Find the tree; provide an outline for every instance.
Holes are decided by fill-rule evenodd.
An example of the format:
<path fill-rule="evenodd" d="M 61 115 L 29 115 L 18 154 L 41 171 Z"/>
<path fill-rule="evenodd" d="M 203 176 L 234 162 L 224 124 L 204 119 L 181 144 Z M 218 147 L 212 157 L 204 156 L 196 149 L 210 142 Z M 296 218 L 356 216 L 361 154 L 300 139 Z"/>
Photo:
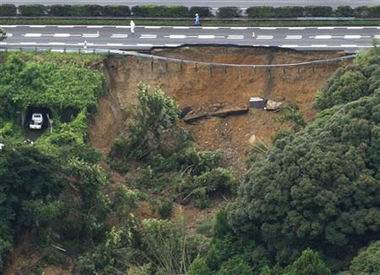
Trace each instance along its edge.
<path fill-rule="evenodd" d="M 306 274 L 311 275 L 327 275 L 332 274 L 330 270 L 327 266 L 320 258 L 319 254 L 315 252 L 310 249 L 307 249 L 302 252 L 302 254 L 293 264 L 288 267 L 284 274 L 285 275 L 302 275 Z"/>
<path fill-rule="evenodd" d="M 206 259 L 198 256 L 192 263 L 189 268 L 189 270 L 187 273 L 187 275 L 212 275 L 213 273 L 207 264 Z"/>
<path fill-rule="evenodd" d="M 354 258 L 353 259 L 351 263 L 350 270 L 352 274 L 362 275 L 366 274 L 371 275 L 380 274 L 380 241 L 376 241 L 368 246 L 368 247 L 360 251 L 358 255 Z"/>

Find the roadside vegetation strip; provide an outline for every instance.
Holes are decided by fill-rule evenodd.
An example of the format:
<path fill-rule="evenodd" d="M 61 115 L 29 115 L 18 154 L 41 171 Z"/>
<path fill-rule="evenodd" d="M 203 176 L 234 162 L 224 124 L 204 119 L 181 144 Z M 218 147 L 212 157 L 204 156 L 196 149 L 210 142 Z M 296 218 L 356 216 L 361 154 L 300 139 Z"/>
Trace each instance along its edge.
<path fill-rule="evenodd" d="M 275 27 L 279 26 L 298 27 L 311 27 L 348 26 L 380 26 L 380 20 L 347 20 L 343 21 L 339 20 L 253 20 L 249 19 L 236 21 L 237 20 L 226 20 L 214 19 L 212 20 L 202 20 L 202 26 L 248 27 Z M 102 25 L 129 26 L 131 20 L 127 19 L 73 19 L 51 18 L 41 18 L 37 19 L 33 18 L 9 18 L 7 19 L 0 19 L 0 25 L 66 25 L 69 27 L 72 25 Z M 147 19 L 135 19 L 134 21 L 137 26 L 147 25 L 154 26 L 180 26 L 184 27 L 189 26 L 193 26 L 193 23 L 191 19 L 173 19 L 169 20 L 155 19 L 145 20 Z"/>

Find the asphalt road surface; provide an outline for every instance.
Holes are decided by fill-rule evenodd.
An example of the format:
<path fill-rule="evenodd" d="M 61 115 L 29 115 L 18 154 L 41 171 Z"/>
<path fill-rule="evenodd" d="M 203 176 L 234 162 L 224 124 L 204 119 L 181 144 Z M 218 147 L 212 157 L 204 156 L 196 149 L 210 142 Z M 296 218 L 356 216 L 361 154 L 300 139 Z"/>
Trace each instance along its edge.
<path fill-rule="evenodd" d="M 60 26 L 42 25 L 4 25 L 3 27 L 7 32 L 8 38 L 0 42 L 0 48 L 33 48 L 72 49 L 85 48 L 138 50 L 143 49 L 149 49 L 156 46 L 173 47 L 186 44 L 210 44 L 256 46 L 276 46 L 301 50 L 344 50 L 348 52 L 354 52 L 359 49 L 371 47 L 373 39 L 380 39 L 380 27 L 258 27 L 193 27 L 137 26 L 133 35 L 129 26 L 76 26 L 64 25 Z"/>
<path fill-rule="evenodd" d="M 109 0 L 105 1 L 95 0 L 52 0 L 0 0 L 0 4 L 14 4 L 18 5 L 31 4 L 43 4 L 47 5 L 62 4 L 86 4 L 109 5 L 126 5 L 131 6 L 148 4 L 163 5 L 173 5 L 196 6 L 206 6 L 216 8 L 226 6 L 236 6 L 242 8 L 247 8 L 253 6 L 261 6 L 265 5 L 278 7 L 279 6 L 295 6 L 318 5 L 330 6 L 335 7 L 344 5 L 348 5 L 354 7 L 366 5 L 380 5 L 380 0 L 302 0 L 268 0 L 264 1 L 260 0 L 210 0 L 206 1 L 202 0 Z"/>

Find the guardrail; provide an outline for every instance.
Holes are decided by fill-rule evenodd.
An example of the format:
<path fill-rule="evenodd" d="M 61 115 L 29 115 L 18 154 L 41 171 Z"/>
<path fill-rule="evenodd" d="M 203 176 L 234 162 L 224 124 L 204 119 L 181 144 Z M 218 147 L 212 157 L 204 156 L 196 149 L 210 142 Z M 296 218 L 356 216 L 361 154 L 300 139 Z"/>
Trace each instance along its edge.
<path fill-rule="evenodd" d="M 0 49 L 0 52 L 13 52 L 17 51 L 36 52 L 43 52 L 48 51 L 53 52 L 68 53 L 91 54 L 99 54 L 131 56 L 148 59 L 152 62 L 157 61 L 161 61 L 182 64 L 191 64 L 197 66 L 220 67 L 226 67 L 257 68 L 275 68 L 298 67 L 311 65 L 332 64 L 352 60 L 356 57 L 356 54 L 347 55 L 340 57 L 328 59 L 320 60 L 316 60 L 304 62 L 295 63 L 279 64 L 241 64 L 227 63 L 207 62 L 176 58 L 160 56 L 151 54 L 142 53 L 134 51 L 113 50 L 107 49 L 93 49 L 89 50 L 81 49 L 58 49 L 36 48 L 18 48 L 16 49 Z"/>

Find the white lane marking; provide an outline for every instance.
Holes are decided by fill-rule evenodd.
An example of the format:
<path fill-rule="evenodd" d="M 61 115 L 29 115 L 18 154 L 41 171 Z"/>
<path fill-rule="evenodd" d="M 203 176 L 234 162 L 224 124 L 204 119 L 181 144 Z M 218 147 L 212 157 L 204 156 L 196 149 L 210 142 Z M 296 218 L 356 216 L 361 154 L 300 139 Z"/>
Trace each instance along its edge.
<path fill-rule="evenodd" d="M 99 37 L 99 34 L 97 33 L 94 34 L 88 33 L 87 34 L 83 34 L 82 37 L 87 38 L 95 38 Z"/>
<path fill-rule="evenodd" d="M 87 46 L 93 46 L 96 44 L 92 43 L 86 43 Z M 77 43 L 77 45 L 84 46 L 84 43 Z"/>
<path fill-rule="evenodd" d="M 105 45 L 110 46 L 122 46 L 125 44 L 119 43 L 108 43 Z"/>
<path fill-rule="evenodd" d="M 190 27 L 178 26 L 174 26 L 173 29 L 190 29 Z"/>
<path fill-rule="evenodd" d="M 128 29 L 130 29 L 130 26 L 115 26 L 115 28 Z"/>
<path fill-rule="evenodd" d="M 46 28 L 46 25 L 31 25 L 28 27 L 33 28 Z"/>
<path fill-rule="evenodd" d="M 261 27 L 258 29 L 265 30 L 275 30 L 278 28 L 276 27 Z"/>
<path fill-rule="evenodd" d="M 317 48 L 324 47 L 328 47 L 328 45 L 327 45 L 321 44 L 323 45 L 311 45 L 311 47 Z"/>
<path fill-rule="evenodd" d="M 340 45 L 340 47 L 349 48 L 354 48 L 358 47 L 358 45 L 352 44 L 344 44 Z"/>
<path fill-rule="evenodd" d="M 52 45 L 64 45 L 67 43 L 61 42 L 50 42 L 47 44 Z"/>
<path fill-rule="evenodd" d="M 182 39 L 186 38 L 186 35 L 169 35 L 169 38 L 172 39 Z"/>
<path fill-rule="evenodd" d="M 0 27 L 5 28 L 15 28 L 19 26 L 15 25 L 1 25 Z"/>
<path fill-rule="evenodd" d="M 365 28 L 363 27 L 347 27 L 347 29 L 356 30 L 360 30 Z"/>
<path fill-rule="evenodd" d="M 179 44 L 165 44 L 166 47 L 178 47 L 181 45 Z"/>
<path fill-rule="evenodd" d="M 330 35 L 317 35 L 313 38 L 316 39 L 332 39 L 332 36 Z"/>
<path fill-rule="evenodd" d="M 7 31 L 6 36 L 7 37 L 13 37 L 13 34 L 12 33 L 8 33 Z"/>
<path fill-rule="evenodd" d="M 52 36 L 57 37 L 69 37 L 72 36 L 68 33 L 56 33 Z"/>
<path fill-rule="evenodd" d="M 215 30 L 220 28 L 218 27 L 202 27 L 202 29 L 207 30 Z"/>
<path fill-rule="evenodd" d="M 139 37 L 142 39 L 153 39 L 157 38 L 157 35 L 153 34 L 143 34 Z"/>
<path fill-rule="evenodd" d="M 317 29 L 322 30 L 331 30 L 336 28 L 334 27 L 317 27 Z"/>
<path fill-rule="evenodd" d="M 259 40 L 268 40 L 273 39 L 273 35 L 258 35 L 257 38 Z"/>
<path fill-rule="evenodd" d="M 0 45 L 7 45 L 9 43 L 5 42 L 0 42 Z"/>
<path fill-rule="evenodd" d="M 26 37 L 40 37 L 43 35 L 40 33 L 27 33 L 22 36 Z"/>
<path fill-rule="evenodd" d="M 246 30 L 249 28 L 247 27 L 232 27 L 229 29 L 234 30 Z"/>
<path fill-rule="evenodd" d="M 285 39 L 290 40 L 297 40 L 302 39 L 302 35 L 287 35 Z"/>
<path fill-rule="evenodd" d="M 148 29 L 161 29 L 161 26 L 146 26 L 143 28 Z"/>
<path fill-rule="evenodd" d="M 287 48 L 295 48 L 300 46 L 298 45 L 284 44 L 285 45 L 280 45 L 280 47 Z"/>
<path fill-rule="evenodd" d="M 104 28 L 104 26 L 90 25 L 86 27 L 90 29 L 97 28 Z"/>
<path fill-rule="evenodd" d="M 141 47 L 153 47 L 153 44 L 136 44 L 136 46 Z"/>
<path fill-rule="evenodd" d="M 111 38 L 128 38 L 128 34 L 113 34 L 112 33 Z"/>
<path fill-rule="evenodd" d="M 346 35 L 345 34 L 344 39 L 360 39 L 361 37 L 361 35 Z"/>
<path fill-rule="evenodd" d="M 287 29 L 292 30 L 303 30 L 306 28 L 304 27 L 290 27 Z"/>
<path fill-rule="evenodd" d="M 215 35 L 198 35 L 198 39 L 215 39 Z"/>
<path fill-rule="evenodd" d="M 244 39 L 244 35 L 228 35 L 227 39 L 234 40 L 239 40 Z"/>
<path fill-rule="evenodd" d="M 35 42 L 21 42 L 18 44 L 23 45 L 37 45 L 37 43 Z"/>
<path fill-rule="evenodd" d="M 56 26 L 59 28 L 74 28 L 74 25 L 58 25 L 60 26 Z"/>

